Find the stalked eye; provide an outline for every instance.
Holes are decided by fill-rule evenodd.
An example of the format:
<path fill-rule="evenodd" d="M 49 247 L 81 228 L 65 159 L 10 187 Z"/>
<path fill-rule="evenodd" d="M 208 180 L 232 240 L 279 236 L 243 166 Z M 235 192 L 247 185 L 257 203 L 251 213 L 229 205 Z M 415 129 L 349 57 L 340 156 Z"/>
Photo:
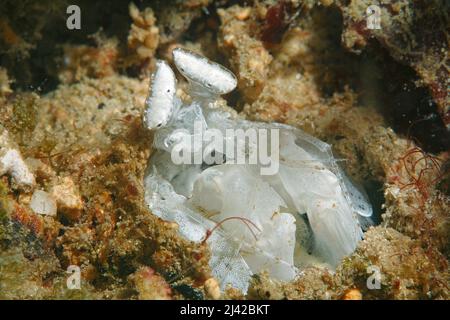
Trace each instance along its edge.
<path fill-rule="evenodd" d="M 166 61 L 158 60 L 157 63 L 157 68 L 152 76 L 149 90 L 150 94 L 147 98 L 146 106 L 147 108 L 145 112 L 149 129 L 159 128 L 163 127 L 168 120 L 172 115 L 172 106 L 175 95 L 171 94 L 176 92 L 176 81 L 174 73 Z"/>
<path fill-rule="evenodd" d="M 237 84 L 237 80 L 234 74 L 229 70 L 219 64 L 212 61 L 198 54 L 186 49 L 177 48 L 173 52 L 174 62 L 176 66 L 185 78 L 196 84 L 197 86 L 202 87 L 208 91 L 204 94 L 214 94 L 214 96 L 225 94 L 233 90 Z"/>

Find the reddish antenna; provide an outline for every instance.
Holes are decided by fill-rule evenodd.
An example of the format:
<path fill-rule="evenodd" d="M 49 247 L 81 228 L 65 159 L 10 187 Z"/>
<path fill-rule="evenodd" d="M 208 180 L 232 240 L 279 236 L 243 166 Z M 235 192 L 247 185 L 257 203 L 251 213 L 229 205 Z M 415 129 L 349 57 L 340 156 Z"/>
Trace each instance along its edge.
<path fill-rule="evenodd" d="M 206 231 L 206 235 L 204 239 L 202 240 L 202 244 L 206 242 L 213 232 L 225 222 L 231 220 L 239 220 L 243 222 L 247 227 L 250 231 L 255 239 L 256 241 L 257 239 L 256 233 L 252 230 L 251 226 L 252 226 L 260 232 L 261 232 L 257 225 L 247 218 L 235 216 L 231 216 L 224 219 L 220 221 L 211 229 Z"/>

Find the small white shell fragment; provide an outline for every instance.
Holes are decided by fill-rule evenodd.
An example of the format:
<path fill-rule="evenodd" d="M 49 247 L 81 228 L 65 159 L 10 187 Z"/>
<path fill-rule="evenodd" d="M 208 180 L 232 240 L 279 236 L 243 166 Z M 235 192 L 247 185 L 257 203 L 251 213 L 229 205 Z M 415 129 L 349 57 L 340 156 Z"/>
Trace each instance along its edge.
<path fill-rule="evenodd" d="M 30 205 L 30 207 L 35 213 L 43 215 L 56 216 L 57 212 L 57 208 L 56 201 L 50 194 L 44 191 L 40 190 L 35 190 L 31 198 Z"/>
<path fill-rule="evenodd" d="M 211 61 L 205 57 L 199 55 L 191 51 L 180 48 L 173 49 L 173 56 L 175 65 L 182 75 L 195 84 L 204 88 L 205 91 L 218 95 L 222 95 L 234 90 L 237 85 L 237 80 L 232 72 L 221 65 Z"/>
<path fill-rule="evenodd" d="M 35 179 L 33 173 L 29 169 L 17 148 L 13 144 L 10 140 L 8 134 L 6 130 L 0 127 L 0 176 L 6 173 L 10 174 L 17 185 L 30 187 L 35 184 Z"/>
<path fill-rule="evenodd" d="M 144 123 L 148 129 L 153 129 L 165 126 L 171 117 L 174 106 L 174 102 L 176 90 L 176 79 L 172 69 L 170 67 L 165 61 L 158 60 L 156 64 L 156 70 L 152 76 L 150 83 L 150 94 L 146 101 L 146 109 L 144 115 Z"/>

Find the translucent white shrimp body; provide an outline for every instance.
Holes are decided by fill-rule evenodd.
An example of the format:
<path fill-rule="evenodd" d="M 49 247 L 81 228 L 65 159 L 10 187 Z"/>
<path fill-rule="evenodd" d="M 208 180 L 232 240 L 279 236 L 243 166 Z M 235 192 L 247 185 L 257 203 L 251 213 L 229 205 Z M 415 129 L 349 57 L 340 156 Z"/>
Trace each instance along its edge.
<path fill-rule="evenodd" d="M 182 235 L 193 241 L 201 241 L 215 224 L 228 218 L 238 216 L 252 221 L 258 228 L 256 240 L 246 224 L 238 220 L 229 220 L 213 233 L 208 240 L 212 253 L 210 264 L 215 275 L 221 282 L 223 288 L 228 283 L 246 292 L 250 275 L 267 269 L 272 277 L 286 281 L 292 280 L 297 274 L 298 268 L 320 263 L 333 268 L 344 257 L 352 253 L 363 235 L 360 220 L 366 223 L 372 213 L 372 208 L 361 192 L 352 185 L 334 159 L 329 145 L 293 127 L 281 124 L 253 122 L 241 119 L 224 109 L 216 109 L 202 102 L 204 98 L 213 99 L 236 88 L 236 78 L 229 70 L 201 56 L 183 49 L 175 49 L 173 53 L 176 67 L 191 83 L 191 95 L 195 101 L 190 105 L 178 109 L 164 123 L 168 125 L 155 131 L 154 146 L 156 150 L 149 161 L 148 173 L 145 179 L 146 191 L 146 200 L 153 212 L 164 219 L 178 222 Z M 184 129 L 183 134 L 193 136 L 192 125 L 193 121 L 201 121 L 207 129 L 217 129 L 224 132 L 228 129 L 276 129 L 280 131 L 279 152 L 279 170 L 275 175 L 261 177 L 257 166 L 228 164 L 227 154 L 223 154 L 225 163 L 216 165 L 177 165 L 171 162 L 170 151 L 175 140 L 179 138 L 179 129 Z M 152 85 L 160 91 L 168 82 L 160 83 L 155 75 Z M 167 108 L 164 103 L 154 103 L 153 107 Z M 166 114 L 164 110 L 148 110 L 148 116 L 157 111 Z"/>

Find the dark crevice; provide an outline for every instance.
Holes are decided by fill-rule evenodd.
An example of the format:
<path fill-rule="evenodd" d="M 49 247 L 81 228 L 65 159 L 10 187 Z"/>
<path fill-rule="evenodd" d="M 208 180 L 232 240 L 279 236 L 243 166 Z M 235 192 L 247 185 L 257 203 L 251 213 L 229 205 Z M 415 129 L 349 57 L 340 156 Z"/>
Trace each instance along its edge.
<path fill-rule="evenodd" d="M 381 72 L 381 77 L 376 80 L 379 92 L 381 105 L 380 109 L 396 132 L 414 141 L 423 149 L 428 152 L 437 153 L 450 150 L 450 133 L 446 128 L 438 109 L 437 105 L 431 95 L 430 90 L 426 87 L 417 85 L 420 80 L 415 71 L 411 68 L 394 61 L 392 57 L 382 48 L 378 45 L 374 43 L 372 49 L 378 56 L 376 60 L 376 66 Z"/>
<path fill-rule="evenodd" d="M 371 219 L 374 225 L 379 225 L 382 221 L 382 214 L 384 213 L 384 209 L 382 207 L 385 202 L 383 185 L 380 181 L 371 180 L 364 183 L 364 188 L 366 192 L 370 202 L 372 206 L 373 212 Z"/>

